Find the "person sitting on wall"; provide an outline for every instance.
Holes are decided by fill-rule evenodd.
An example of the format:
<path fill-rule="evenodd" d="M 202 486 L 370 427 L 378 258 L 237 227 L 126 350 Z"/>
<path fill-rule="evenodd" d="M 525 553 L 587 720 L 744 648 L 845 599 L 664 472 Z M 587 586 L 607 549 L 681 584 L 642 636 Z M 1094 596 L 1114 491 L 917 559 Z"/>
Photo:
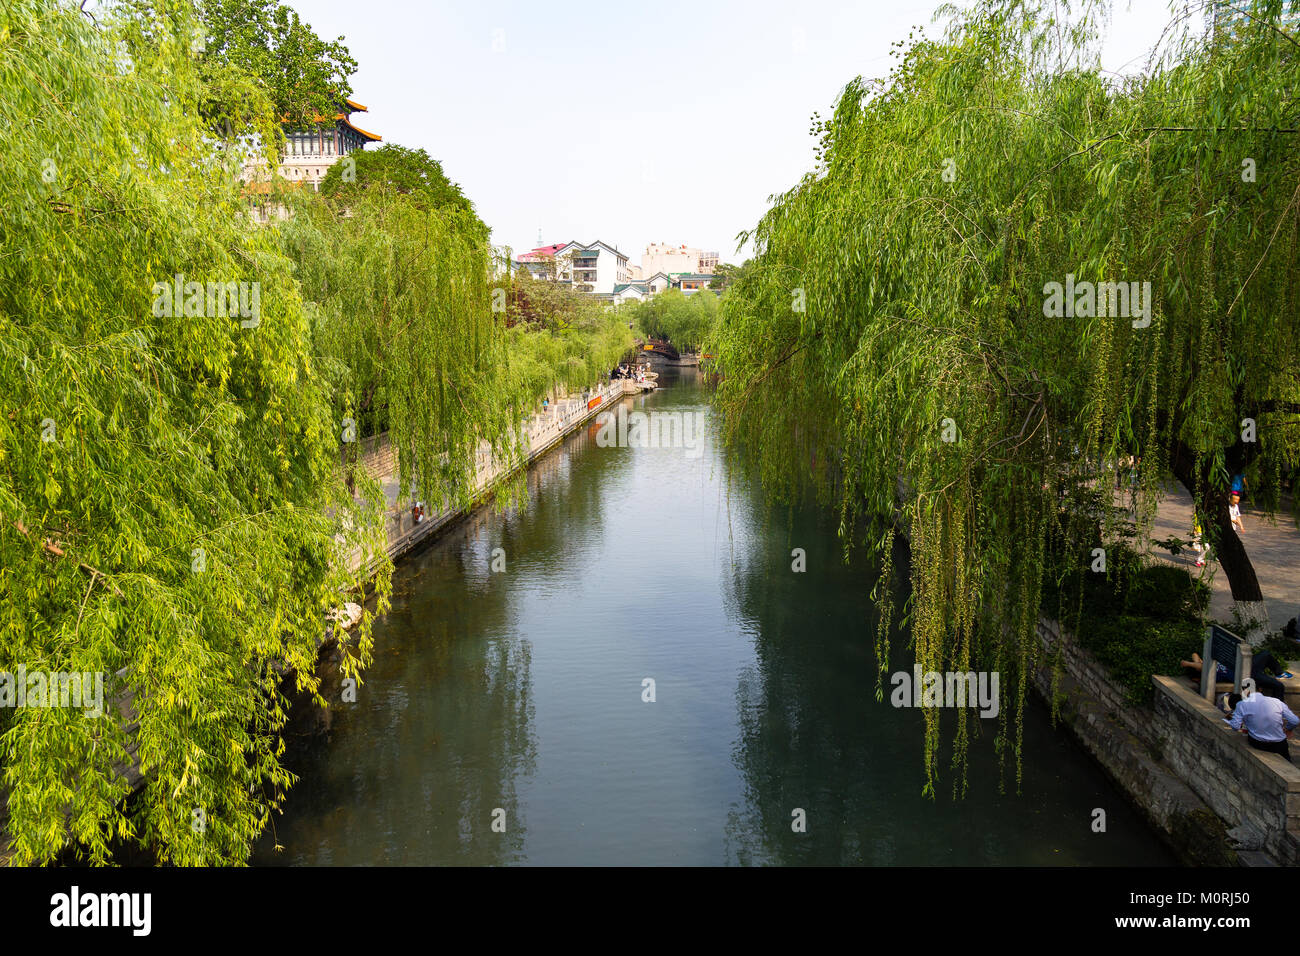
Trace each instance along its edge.
<path fill-rule="evenodd" d="M 1247 734 L 1248 742 L 1253 748 L 1279 754 L 1290 761 L 1288 741 L 1300 720 L 1282 700 L 1257 692 L 1251 692 L 1246 695 L 1232 694 L 1227 701 L 1232 710 L 1232 716 L 1229 722 L 1233 729 Z"/>
<path fill-rule="evenodd" d="M 1281 699 L 1285 699 L 1285 687 L 1278 678 L 1291 676 L 1268 650 L 1261 650 L 1251 655 L 1251 677 L 1262 691 L 1269 696 Z M 1203 663 L 1198 653 L 1193 653 L 1191 661 L 1180 661 L 1180 665 L 1195 673 L 1195 680 L 1198 685 Z M 1235 678 L 1235 671 L 1216 660 L 1216 681 L 1232 682 Z"/>
<path fill-rule="evenodd" d="M 1190 672 L 1187 676 L 1199 685 L 1200 677 L 1204 662 L 1198 653 L 1193 653 L 1191 661 L 1183 660 L 1179 664 Z M 1215 660 L 1214 664 L 1216 669 L 1215 681 L 1233 681 L 1233 672 L 1227 666 Z"/>

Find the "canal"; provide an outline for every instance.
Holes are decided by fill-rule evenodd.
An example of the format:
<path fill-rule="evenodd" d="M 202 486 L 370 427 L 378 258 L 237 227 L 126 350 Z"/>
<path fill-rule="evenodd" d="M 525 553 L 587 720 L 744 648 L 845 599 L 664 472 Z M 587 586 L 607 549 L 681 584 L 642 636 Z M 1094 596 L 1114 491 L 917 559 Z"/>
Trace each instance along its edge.
<path fill-rule="evenodd" d="M 1035 705 L 1026 718 L 1024 780 L 1018 796 L 1011 768 L 1002 794 L 991 728 L 972 744 L 969 795 L 954 801 L 947 777 L 933 800 L 922 797 L 922 713 L 876 702 L 870 566 L 842 561 L 834 516 L 813 508 L 769 518 L 754 487 L 733 479 L 708 431 L 708 397 L 693 369 L 668 370 L 657 393 L 624 401 L 629 409 L 705 415 L 706 439 L 699 449 L 602 446 L 594 426 L 573 436 L 532 470 L 528 509 L 504 514 L 477 513 L 395 569 L 393 609 L 375 628 L 375 659 L 354 703 L 339 706 L 328 739 L 290 754 L 289 767 L 301 777 L 252 859 L 270 865 L 589 864 L 1172 865 L 1173 858 L 1099 769 Z M 806 572 L 791 571 L 793 548 L 806 552 Z M 1095 808 L 1106 810 L 1106 832 L 1092 831 Z M 805 832 L 791 825 L 802 809 Z"/>

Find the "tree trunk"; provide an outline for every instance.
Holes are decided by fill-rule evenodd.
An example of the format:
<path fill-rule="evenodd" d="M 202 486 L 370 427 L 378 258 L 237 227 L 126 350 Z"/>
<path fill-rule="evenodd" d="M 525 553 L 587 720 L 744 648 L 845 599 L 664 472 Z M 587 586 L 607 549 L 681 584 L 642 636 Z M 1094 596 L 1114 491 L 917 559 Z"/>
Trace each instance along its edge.
<path fill-rule="evenodd" d="M 1193 498 L 1198 484 L 1204 495 L 1202 518 L 1207 539 L 1212 548 L 1211 557 L 1218 560 L 1228 580 L 1234 604 L 1245 624 L 1253 643 L 1262 637 L 1268 626 L 1267 612 L 1258 579 L 1252 562 L 1240 537 L 1232 525 L 1228 512 L 1228 490 L 1211 486 L 1208 468 L 1203 467 L 1198 477 L 1194 467 L 1194 456 L 1184 444 L 1176 441 L 1171 450 L 1171 470 Z"/>

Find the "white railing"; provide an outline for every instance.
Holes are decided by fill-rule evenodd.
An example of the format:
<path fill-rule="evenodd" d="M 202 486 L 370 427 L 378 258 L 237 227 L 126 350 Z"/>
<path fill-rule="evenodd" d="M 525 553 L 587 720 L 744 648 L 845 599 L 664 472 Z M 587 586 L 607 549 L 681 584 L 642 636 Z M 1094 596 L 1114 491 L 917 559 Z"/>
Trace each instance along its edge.
<path fill-rule="evenodd" d="M 590 392 L 588 399 L 599 396 L 602 401 L 592 409 L 582 398 L 568 398 L 551 404 L 546 411 L 537 413 L 520 423 L 521 435 L 525 448 L 524 464 L 578 423 L 605 408 L 611 400 L 639 390 L 630 380 L 618 379 L 601 385 Z M 475 498 L 497 482 L 510 467 L 510 463 L 500 461 L 492 456 L 490 444 L 483 442 L 478 451 L 474 492 Z M 389 549 L 416 529 L 410 507 L 389 511 L 387 534 Z M 437 524 L 456 513 L 453 507 L 444 507 L 441 511 L 426 514 L 423 521 Z"/>

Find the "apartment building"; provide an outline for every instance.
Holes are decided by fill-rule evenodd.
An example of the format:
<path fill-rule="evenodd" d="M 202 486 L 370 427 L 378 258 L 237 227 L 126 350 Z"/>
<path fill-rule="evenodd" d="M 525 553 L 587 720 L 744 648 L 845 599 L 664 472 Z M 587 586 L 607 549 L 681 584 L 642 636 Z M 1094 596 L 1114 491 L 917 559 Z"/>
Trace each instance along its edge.
<path fill-rule="evenodd" d="M 517 265 L 537 278 L 544 278 L 569 284 L 577 291 L 604 296 L 612 296 L 616 286 L 631 281 L 628 258 L 615 247 L 599 240 L 586 244 L 574 241 L 538 247 L 518 257 Z"/>
<path fill-rule="evenodd" d="M 719 263 L 719 253 L 715 251 L 705 251 L 684 245 L 674 246 L 662 243 L 652 243 L 646 247 L 640 267 L 647 276 L 659 271 L 669 274 L 712 274 Z"/>

